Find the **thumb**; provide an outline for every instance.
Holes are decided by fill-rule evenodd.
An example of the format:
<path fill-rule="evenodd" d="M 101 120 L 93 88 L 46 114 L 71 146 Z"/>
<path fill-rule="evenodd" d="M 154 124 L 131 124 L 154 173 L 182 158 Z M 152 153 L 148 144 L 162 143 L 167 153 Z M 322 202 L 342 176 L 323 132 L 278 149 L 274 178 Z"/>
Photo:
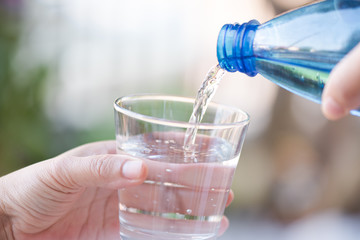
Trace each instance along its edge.
<path fill-rule="evenodd" d="M 340 61 L 330 74 L 328 82 L 325 87 L 322 97 L 322 109 L 323 113 L 328 119 L 332 120 L 336 120 L 343 117 L 348 114 L 350 110 L 358 108 L 360 105 L 360 70 L 359 66 L 360 58 L 360 44 L 358 44 L 353 50 Z"/>
<path fill-rule="evenodd" d="M 55 175 L 58 182 L 65 187 L 70 188 L 93 187 L 101 187 L 117 189 L 129 186 L 140 184 L 145 180 L 147 173 L 147 167 L 143 161 L 139 159 L 126 155 L 108 154 L 101 155 L 95 155 L 82 157 L 72 156 L 68 156 L 64 157 L 60 156 L 55 161 Z"/>

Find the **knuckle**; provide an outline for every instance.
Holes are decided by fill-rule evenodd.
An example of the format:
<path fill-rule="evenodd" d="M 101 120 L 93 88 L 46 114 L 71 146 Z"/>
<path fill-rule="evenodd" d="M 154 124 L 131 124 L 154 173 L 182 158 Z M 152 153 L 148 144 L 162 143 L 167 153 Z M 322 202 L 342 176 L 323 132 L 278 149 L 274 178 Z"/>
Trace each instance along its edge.
<path fill-rule="evenodd" d="M 103 179 L 108 179 L 111 173 L 112 167 L 111 161 L 111 157 L 109 156 L 103 155 L 105 156 L 98 156 L 92 163 L 91 167 L 93 172 L 99 177 Z"/>
<path fill-rule="evenodd" d="M 72 175 L 70 170 L 72 167 L 71 163 L 75 160 L 70 157 L 65 157 L 63 158 L 56 158 L 51 161 L 50 162 L 51 167 L 52 171 L 49 175 L 50 180 L 46 182 L 50 183 L 48 184 L 53 183 L 55 187 L 55 188 L 59 189 L 63 191 L 66 191 L 73 188 L 75 189 L 79 187 L 76 181 Z"/>

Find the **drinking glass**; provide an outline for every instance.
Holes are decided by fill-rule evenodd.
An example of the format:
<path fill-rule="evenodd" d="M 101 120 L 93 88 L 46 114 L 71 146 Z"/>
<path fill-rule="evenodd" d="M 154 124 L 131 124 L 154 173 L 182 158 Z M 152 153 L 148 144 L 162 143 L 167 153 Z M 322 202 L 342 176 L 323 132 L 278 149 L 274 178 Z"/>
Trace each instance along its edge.
<path fill-rule="evenodd" d="M 210 103 L 201 123 L 191 125 L 188 121 L 193 111 L 194 99 L 174 96 L 156 95 L 133 95 L 119 98 L 114 103 L 115 115 L 117 152 L 134 156 L 143 159 L 148 167 L 148 175 L 144 183 L 138 186 L 119 189 L 119 205 L 120 235 L 123 240 L 144 240 L 154 239 L 158 240 L 187 239 L 195 240 L 216 239 L 220 224 L 228 197 L 232 180 L 238 161 L 250 118 L 246 112 L 233 107 L 214 103 Z M 189 128 L 196 128 L 195 140 L 190 146 L 184 147 L 185 134 Z"/>

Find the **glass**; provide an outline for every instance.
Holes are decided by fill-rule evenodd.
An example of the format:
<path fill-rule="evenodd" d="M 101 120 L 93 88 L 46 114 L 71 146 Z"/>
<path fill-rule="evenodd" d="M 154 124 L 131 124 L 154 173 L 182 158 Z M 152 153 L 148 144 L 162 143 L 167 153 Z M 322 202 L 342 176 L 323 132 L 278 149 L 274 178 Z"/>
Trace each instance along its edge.
<path fill-rule="evenodd" d="M 185 239 L 215 239 L 218 231 L 228 197 L 232 180 L 242 147 L 249 121 L 248 114 L 238 109 L 220 104 L 210 103 L 202 122 L 197 125 L 188 123 L 193 109 L 194 99 L 171 96 L 147 95 L 134 95 L 117 99 L 114 105 L 115 113 L 117 153 L 124 153 L 144 159 L 148 167 L 148 175 L 146 180 L 142 185 L 119 190 L 119 204 L 120 236 L 124 240 L 154 239 L 158 240 Z M 187 129 L 197 127 L 197 133 L 194 145 L 189 149 L 184 149 L 184 139 Z"/>

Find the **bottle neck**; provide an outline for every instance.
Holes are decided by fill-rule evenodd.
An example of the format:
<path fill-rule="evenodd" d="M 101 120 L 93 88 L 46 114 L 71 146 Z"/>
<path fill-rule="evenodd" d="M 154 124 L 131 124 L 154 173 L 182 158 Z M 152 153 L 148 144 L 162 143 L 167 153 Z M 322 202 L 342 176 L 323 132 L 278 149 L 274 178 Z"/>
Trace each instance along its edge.
<path fill-rule="evenodd" d="M 217 45 L 217 56 L 220 66 L 224 69 L 230 72 L 234 72 L 238 71 L 246 74 L 250 76 L 254 76 L 258 73 L 255 68 L 255 61 L 253 57 L 253 43 L 255 35 L 257 28 L 260 24 L 257 20 L 252 20 L 247 23 L 241 24 L 227 24 L 223 26 L 219 34 Z"/>

